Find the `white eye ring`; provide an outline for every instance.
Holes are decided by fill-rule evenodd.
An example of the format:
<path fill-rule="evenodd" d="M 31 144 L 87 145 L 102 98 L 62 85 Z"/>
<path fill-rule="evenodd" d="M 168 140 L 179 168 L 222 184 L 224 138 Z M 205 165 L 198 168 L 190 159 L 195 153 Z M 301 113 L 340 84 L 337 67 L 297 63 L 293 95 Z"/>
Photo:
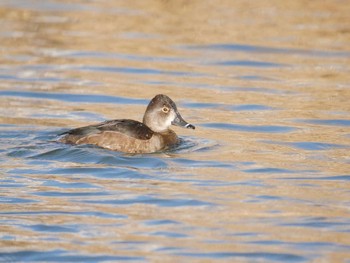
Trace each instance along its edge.
<path fill-rule="evenodd" d="M 164 113 L 168 113 L 170 109 L 168 107 L 164 106 L 162 109 L 162 110 Z"/>

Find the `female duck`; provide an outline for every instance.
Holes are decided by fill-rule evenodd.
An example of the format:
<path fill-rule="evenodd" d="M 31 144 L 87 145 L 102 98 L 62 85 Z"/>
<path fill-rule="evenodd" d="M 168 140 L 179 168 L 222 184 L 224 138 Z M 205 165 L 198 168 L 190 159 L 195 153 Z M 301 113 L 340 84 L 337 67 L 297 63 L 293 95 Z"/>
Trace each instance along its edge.
<path fill-rule="evenodd" d="M 149 153 L 159 151 L 170 147 L 178 142 L 178 138 L 175 132 L 168 128 L 173 125 L 194 129 L 196 128 L 184 120 L 178 111 L 174 102 L 166 95 L 161 94 L 154 97 L 149 103 L 144 115 L 142 123 L 138 121 L 127 119 L 122 119 L 106 121 L 98 124 L 78 128 L 62 133 L 63 137 L 59 139 L 60 142 L 72 144 L 93 144 L 107 149 L 129 153 Z"/>

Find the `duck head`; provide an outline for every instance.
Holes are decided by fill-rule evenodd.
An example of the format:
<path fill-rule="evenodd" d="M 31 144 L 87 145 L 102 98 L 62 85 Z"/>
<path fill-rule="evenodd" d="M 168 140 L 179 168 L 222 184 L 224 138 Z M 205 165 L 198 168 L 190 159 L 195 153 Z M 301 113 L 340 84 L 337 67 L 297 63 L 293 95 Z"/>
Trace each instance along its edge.
<path fill-rule="evenodd" d="M 151 129 L 156 132 L 164 132 L 168 130 L 171 125 L 179 126 L 181 127 L 195 129 L 195 126 L 186 122 L 181 115 L 177 109 L 176 104 L 167 96 L 162 94 L 158 94 L 152 99 L 148 105 L 143 118 L 143 123 L 147 125 Z"/>

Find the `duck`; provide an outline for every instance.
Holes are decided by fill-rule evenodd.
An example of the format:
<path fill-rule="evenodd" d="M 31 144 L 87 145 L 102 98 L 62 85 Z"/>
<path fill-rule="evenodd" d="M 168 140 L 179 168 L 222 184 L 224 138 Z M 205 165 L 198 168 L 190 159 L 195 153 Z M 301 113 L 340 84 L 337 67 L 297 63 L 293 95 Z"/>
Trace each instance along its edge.
<path fill-rule="evenodd" d="M 158 94 L 150 101 L 145 111 L 142 122 L 130 119 L 121 119 L 109 120 L 96 124 L 77 128 L 66 131 L 60 134 L 59 142 L 73 145 L 90 144 L 98 146 L 109 150 L 127 153 L 152 153 L 162 151 L 171 148 L 179 143 L 179 139 L 176 133 L 169 127 L 172 125 L 195 130 L 195 126 L 185 121 L 179 112 L 176 105 L 172 99 L 166 95 L 162 94 Z"/>

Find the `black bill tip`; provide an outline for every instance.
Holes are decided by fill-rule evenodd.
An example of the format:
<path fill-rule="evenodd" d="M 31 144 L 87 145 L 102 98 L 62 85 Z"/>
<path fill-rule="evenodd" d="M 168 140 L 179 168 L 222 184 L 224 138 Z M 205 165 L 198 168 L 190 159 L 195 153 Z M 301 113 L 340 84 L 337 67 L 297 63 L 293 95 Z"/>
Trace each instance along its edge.
<path fill-rule="evenodd" d="M 186 123 L 185 128 L 195 129 L 195 126 L 191 124 L 187 124 Z"/>

